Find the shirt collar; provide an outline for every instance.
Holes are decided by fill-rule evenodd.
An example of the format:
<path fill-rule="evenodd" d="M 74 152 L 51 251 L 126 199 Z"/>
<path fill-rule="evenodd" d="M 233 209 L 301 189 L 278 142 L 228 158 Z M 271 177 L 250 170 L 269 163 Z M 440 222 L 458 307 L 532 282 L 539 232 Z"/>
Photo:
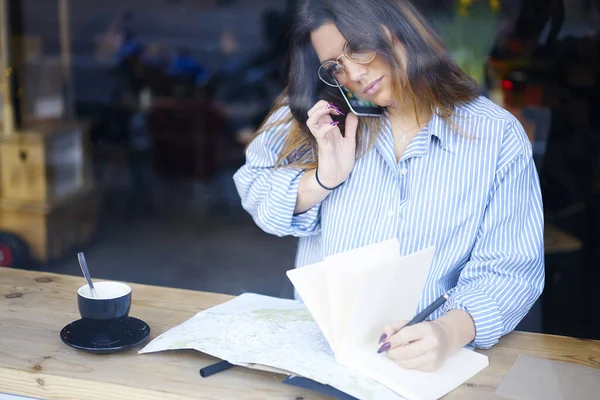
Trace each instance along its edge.
<path fill-rule="evenodd" d="M 435 137 L 438 144 L 445 150 L 451 153 L 455 153 L 457 134 L 447 121 L 442 118 L 439 113 L 439 109 L 435 108 L 431 119 L 429 125 L 429 134 Z"/>
<path fill-rule="evenodd" d="M 438 113 L 434 112 L 428 124 L 411 142 L 405 151 L 401 160 L 426 155 L 432 142 L 436 142 L 441 148 L 453 154 L 456 146 L 456 135 L 454 131 Z M 388 113 L 384 111 L 381 129 L 376 142 L 375 147 L 381 154 L 389 165 L 394 169 L 397 164 L 394 151 L 394 142 Z"/>
<path fill-rule="evenodd" d="M 456 132 L 440 114 L 439 109 L 436 107 L 429 122 L 423 130 L 418 135 L 424 134 L 435 137 L 439 146 L 450 153 L 455 153 L 457 136 Z M 385 137 L 384 141 L 391 141 L 393 149 L 393 141 L 390 122 L 388 113 L 385 110 L 383 116 L 385 119 L 382 128 L 382 133 Z M 427 147 L 429 147 L 431 140 L 429 140 Z"/>

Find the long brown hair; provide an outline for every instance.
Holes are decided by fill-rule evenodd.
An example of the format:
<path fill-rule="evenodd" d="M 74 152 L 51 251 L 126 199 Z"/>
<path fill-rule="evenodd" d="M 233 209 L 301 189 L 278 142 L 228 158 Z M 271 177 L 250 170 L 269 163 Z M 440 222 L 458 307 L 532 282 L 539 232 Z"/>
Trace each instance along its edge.
<path fill-rule="evenodd" d="M 416 117 L 418 104 L 424 104 L 450 123 L 456 106 L 476 99 L 481 94 L 477 82 L 462 71 L 450 56 L 445 45 L 426 20 L 408 0 L 304 0 L 301 6 L 291 34 L 290 63 L 287 88 L 277 100 L 272 110 L 258 131 L 257 135 L 277 125 L 292 122 L 278 157 L 277 166 L 287 165 L 310 169 L 317 166 L 317 143 L 306 125 L 308 110 L 320 99 L 333 102 L 348 112 L 338 90 L 321 83 L 317 74 L 319 60 L 312 45 L 310 33 L 327 23 L 334 23 L 344 37 L 358 39 L 361 43 L 361 47 L 375 50 L 386 58 L 394 72 L 393 81 L 394 92 L 401 107 L 412 106 Z M 369 118 L 361 117 L 357 134 L 357 158 L 362 156 L 375 142 L 379 133 L 379 118 Z M 385 28 L 402 44 L 406 52 L 406 68 L 403 68 L 395 47 Z M 273 114 L 283 107 L 289 107 L 291 112 L 278 121 L 271 121 Z M 344 130 L 342 118 L 339 129 Z"/>

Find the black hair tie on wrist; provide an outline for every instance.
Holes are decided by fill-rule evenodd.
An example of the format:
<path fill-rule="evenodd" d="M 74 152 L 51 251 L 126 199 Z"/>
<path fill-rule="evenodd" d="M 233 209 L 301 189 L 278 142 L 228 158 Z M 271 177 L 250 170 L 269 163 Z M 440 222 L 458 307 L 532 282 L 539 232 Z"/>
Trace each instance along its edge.
<path fill-rule="evenodd" d="M 317 183 L 324 189 L 330 191 L 332 191 L 338 188 L 344 184 L 346 182 L 343 182 L 336 186 L 332 188 L 326 187 L 328 186 L 323 185 L 319 179 L 318 174 L 318 168 L 316 168 L 315 175 Z"/>

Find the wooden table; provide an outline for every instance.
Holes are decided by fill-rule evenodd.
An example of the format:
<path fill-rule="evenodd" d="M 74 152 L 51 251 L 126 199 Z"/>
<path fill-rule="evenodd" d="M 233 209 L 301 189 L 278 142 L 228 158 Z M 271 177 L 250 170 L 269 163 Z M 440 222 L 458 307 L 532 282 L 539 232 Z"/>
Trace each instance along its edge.
<path fill-rule="evenodd" d="M 59 338 L 59 331 L 68 323 L 79 318 L 76 302 L 76 289 L 84 283 L 84 278 L 0 268 L 0 392 L 46 399 L 76 400 L 133 399 L 153 400 L 222 399 L 326 399 L 318 394 L 281 384 L 284 376 L 237 367 L 209 378 L 199 377 L 199 368 L 216 360 L 193 351 L 179 351 L 140 355 L 135 350 L 103 356 L 84 353 L 64 345 Z M 600 367 L 600 342 L 570 338 L 522 333 L 513 333 L 503 338 L 492 350 L 482 352 L 490 357 L 490 366 L 464 385 L 448 395 L 447 399 L 474 399 L 483 400 L 495 397 L 493 393 L 519 354 L 524 354 Z M 151 339 L 190 318 L 199 311 L 226 301 L 232 297 L 223 295 L 133 284 L 133 302 L 130 315 L 143 319 L 151 326 Z"/>

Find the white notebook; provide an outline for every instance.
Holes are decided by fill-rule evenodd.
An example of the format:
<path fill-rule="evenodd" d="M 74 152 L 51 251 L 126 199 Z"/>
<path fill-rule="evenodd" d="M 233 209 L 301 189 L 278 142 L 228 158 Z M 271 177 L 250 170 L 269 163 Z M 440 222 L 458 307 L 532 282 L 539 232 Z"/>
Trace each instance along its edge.
<path fill-rule="evenodd" d="M 337 362 L 370 377 L 410 400 L 421 400 L 438 399 L 454 389 L 488 366 L 488 357 L 463 348 L 452 356 L 435 372 L 427 373 L 401 368 L 384 354 L 377 354 L 382 327 L 387 323 L 412 319 L 416 312 L 434 254 L 434 248 L 428 248 L 404 257 L 400 257 L 398 239 L 395 239 L 331 256 L 320 263 L 288 271 L 287 275 L 323 333 L 334 353 Z"/>

